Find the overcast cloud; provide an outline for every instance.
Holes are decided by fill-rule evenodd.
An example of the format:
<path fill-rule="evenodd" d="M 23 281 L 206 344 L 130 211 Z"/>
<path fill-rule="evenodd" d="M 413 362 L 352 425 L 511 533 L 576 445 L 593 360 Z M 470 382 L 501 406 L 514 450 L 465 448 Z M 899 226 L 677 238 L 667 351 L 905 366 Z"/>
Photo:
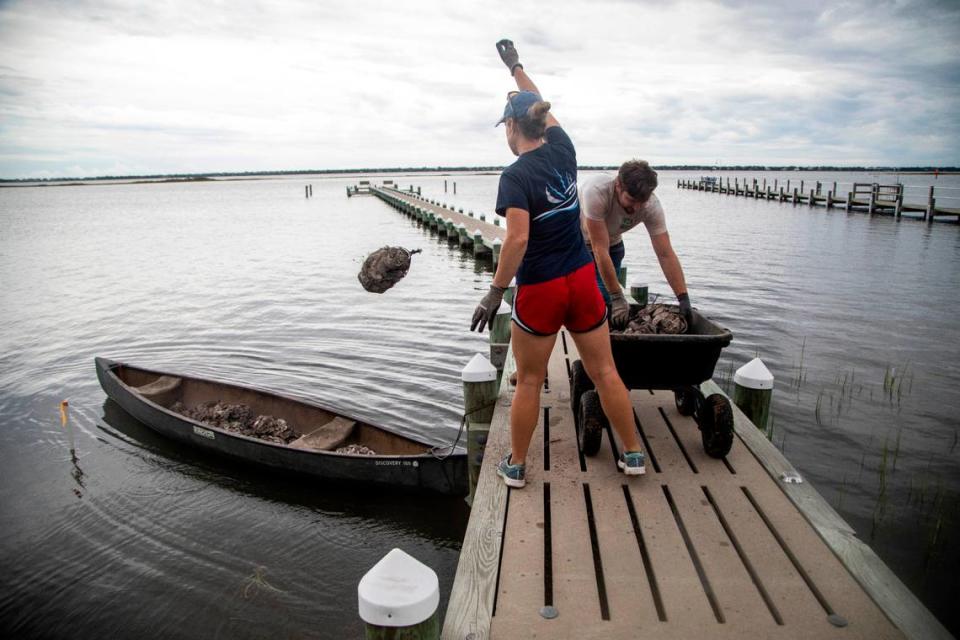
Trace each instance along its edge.
<path fill-rule="evenodd" d="M 644 1 L 485 3 L 336 1 L 332 2 L 101 2 L 32 0 L 0 3 L 0 177 L 33 177 L 408 166 L 503 165 L 513 160 L 495 123 L 512 82 L 496 53 L 493 42 L 508 35 L 516 42 L 523 63 L 576 143 L 581 164 L 616 164 L 631 156 L 662 164 L 771 164 L 960 165 L 960 2 L 854 1 L 848 2 Z"/>

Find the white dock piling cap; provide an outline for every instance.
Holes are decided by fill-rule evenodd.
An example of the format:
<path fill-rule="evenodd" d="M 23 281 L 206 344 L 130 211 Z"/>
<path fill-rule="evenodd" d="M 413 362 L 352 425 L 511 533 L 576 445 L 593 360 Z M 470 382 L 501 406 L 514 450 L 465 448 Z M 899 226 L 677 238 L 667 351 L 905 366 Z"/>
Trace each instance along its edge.
<path fill-rule="evenodd" d="M 749 389 L 773 389 L 774 378 L 760 358 L 755 358 L 738 369 L 733 377 L 736 384 Z"/>
<path fill-rule="evenodd" d="M 439 604 L 438 578 L 434 571 L 400 549 L 394 548 L 363 576 L 358 586 L 359 615 L 366 623 L 380 626 L 403 627 L 419 624 L 433 615 Z"/>
<path fill-rule="evenodd" d="M 502 241 L 500 238 L 496 238 L 493 240 L 493 244 L 496 245 L 502 245 Z"/>
<path fill-rule="evenodd" d="M 487 382 L 496 380 L 497 376 L 497 370 L 490 362 L 487 358 L 478 352 L 463 369 L 461 376 L 463 382 Z"/>

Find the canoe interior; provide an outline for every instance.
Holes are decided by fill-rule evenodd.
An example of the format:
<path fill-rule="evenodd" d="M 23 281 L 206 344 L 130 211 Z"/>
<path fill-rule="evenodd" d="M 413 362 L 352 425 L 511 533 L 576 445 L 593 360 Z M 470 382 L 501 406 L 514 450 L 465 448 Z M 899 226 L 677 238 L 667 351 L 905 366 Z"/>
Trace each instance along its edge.
<path fill-rule="evenodd" d="M 206 402 L 219 402 L 227 404 L 246 404 L 256 414 L 268 415 L 285 420 L 291 428 L 301 436 L 315 435 L 338 424 L 354 423 L 347 437 L 337 443 L 337 447 L 354 444 L 368 447 L 379 455 L 417 455 L 429 453 L 431 446 L 365 423 L 354 420 L 310 404 L 244 387 L 193 378 L 169 375 L 119 364 L 111 371 L 135 393 L 167 409 L 178 401 L 190 409 Z M 292 442 L 293 448 L 311 449 L 308 443 L 316 439 L 304 437 L 304 443 Z"/>

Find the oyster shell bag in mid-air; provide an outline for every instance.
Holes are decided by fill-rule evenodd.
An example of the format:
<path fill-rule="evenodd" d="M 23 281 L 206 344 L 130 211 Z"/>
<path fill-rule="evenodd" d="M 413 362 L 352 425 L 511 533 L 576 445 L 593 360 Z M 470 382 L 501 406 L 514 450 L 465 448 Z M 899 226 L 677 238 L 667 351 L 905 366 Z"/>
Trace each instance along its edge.
<path fill-rule="evenodd" d="M 421 249 L 411 250 L 400 247 L 393 247 L 385 246 L 367 256 L 358 275 L 358 279 L 365 290 L 369 292 L 382 293 L 391 288 L 406 275 L 410 267 L 412 255 L 421 252 Z"/>

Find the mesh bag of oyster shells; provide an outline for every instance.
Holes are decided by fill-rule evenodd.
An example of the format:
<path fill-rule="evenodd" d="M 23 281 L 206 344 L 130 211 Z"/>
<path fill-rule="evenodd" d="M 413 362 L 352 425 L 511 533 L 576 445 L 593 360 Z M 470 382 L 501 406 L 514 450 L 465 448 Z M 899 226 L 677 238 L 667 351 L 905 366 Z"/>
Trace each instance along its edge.
<path fill-rule="evenodd" d="M 357 277 L 366 291 L 376 293 L 383 293 L 392 287 L 406 275 L 411 263 L 411 256 L 422 251 L 418 249 L 413 251 L 400 247 L 392 247 L 386 246 L 368 255 Z"/>
<path fill-rule="evenodd" d="M 631 309 L 631 315 L 626 328 L 620 333 L 627 335 L 659 334 L 672 335 L 686 334 L 688 330 L 687 322 L 680 312 L 678 305 L 650 304 L 643 307 L 636 307 Z"/>

